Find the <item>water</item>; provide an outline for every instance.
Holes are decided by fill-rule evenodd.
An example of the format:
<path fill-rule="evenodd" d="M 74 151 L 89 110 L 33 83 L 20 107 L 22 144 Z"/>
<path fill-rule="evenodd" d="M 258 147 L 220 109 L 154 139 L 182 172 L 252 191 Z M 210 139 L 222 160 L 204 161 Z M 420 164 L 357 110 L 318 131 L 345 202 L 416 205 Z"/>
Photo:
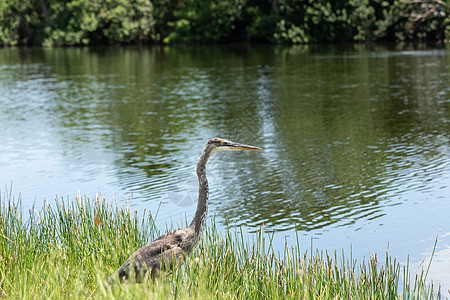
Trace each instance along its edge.
<path fill-rule="evenodd" d="M 194 214 L 197 190 L 195 168 L 199 154 L 208 139 L 217 136 L 265 148 L 259 152 L 216 153 L 210 160 L 207 171 L 210 184 L 210 210 L 220 227 L 241 226 L 249 235 L 264 224 L 266 231 L 273 231 L 276 250 L 282 252 L 285 244 L 295 245 L 298 237 L 304 251 L 313 248 L 351 252 L 359 260 L 377 251 L 382 257 L 388 246 L 390 255 L 405 263 L 409 253 L 412 266 L 417 267 L 424 257 L 430 257 L 435 238 L 440 237 L 429 278 L 450 289 L 450 142 L 450 49 L 431 47 L 394 49 L 387 46 L 312 47 L 232 46 L 126 48 L 0 49 L 0 183 L 17 198 L 21 196 L 26 209 L 58 196 L 74 199 L 78 192 L 91 198 L 99 193 L 123 206 L 130 200 L 133 208 L 141 212 L 145 208 L 156 214 L 159 228 L 190 221 Z"/>

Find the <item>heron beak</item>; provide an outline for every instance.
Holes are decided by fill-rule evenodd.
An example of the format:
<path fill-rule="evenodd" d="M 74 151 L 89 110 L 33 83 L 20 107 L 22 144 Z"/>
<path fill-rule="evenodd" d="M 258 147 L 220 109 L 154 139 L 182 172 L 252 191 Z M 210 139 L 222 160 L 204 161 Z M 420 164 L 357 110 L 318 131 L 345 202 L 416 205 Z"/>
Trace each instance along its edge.
<path fill-rule="evenodd" d="M 233 150 L 261 150 L 263 149 L 258 147 L 242 144 L 233 142 L 231 145 L 229 145 L 230 148 L 228 149 Z"/>

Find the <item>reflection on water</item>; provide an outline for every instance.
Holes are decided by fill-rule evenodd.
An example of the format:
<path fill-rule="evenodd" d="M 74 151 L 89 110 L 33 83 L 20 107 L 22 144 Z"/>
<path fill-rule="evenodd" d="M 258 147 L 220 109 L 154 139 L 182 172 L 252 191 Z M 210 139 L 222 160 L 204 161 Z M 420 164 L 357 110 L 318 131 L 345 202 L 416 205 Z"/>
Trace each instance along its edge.
<path fill-rule="evenodd" d="M 447 298 L 450 294 L 450 245 L 445 244 L 435 248 L 433 258 L 432 255 L 433 250 L 427 249 L 423 254 L 425 258 L 419 261 L 414 261 L 410 262 L 410 270 L 413 275 L 420 275 L 421 272 L 428 272 L 428 283 L 433 285 L 433 289 L 437 295 L 437 293 L 439 286 L 441 287 L 441 294 L 446 296 Z M 442 236 L 446 237 L 450 236 L 450 232 L 448 232 Z M 431 256 L 432 258 L 431 263 L 430 260 Z M 407 263 L 403 263 L 404 265 Z"/>
<path fill-rule="evenodd" d="M 0 124 L 3 140 L 0 144 L 0 183 L 8 185 L 12 182 L 14 191 L 21 194 L 26 205 L 57 195 L 74 197 L 78 190 L 92 198 L 99 189 L 111 200 L 114 195 L 121 204 L 131 196 L 136 209 L 149 208 L 154 212 L 161 206 L 158 217 L 159 225 L 194 216 L 197 188 L 195 168 L 200 151 L 209 138 L 218 136 L 265 148 L 259 153 L 218 153 L 211 159 L 208 168 L 211 190 L 211 210 L 220 224 L 242 225 L 250 231 L 263 224 L 268 231 L 283 231 L 275 239 L 293 238 L 294 232 L 317 237 L 316 246 L 324 248 L 346 248 L 350 242 L 358 255 L 369 248 L 384 251 L 388 239 L 397 255 L 410 254 L 419 258 L 430 245 L 420 240 L 448 232 L 448 213 L 450 209 L 450 116 L 449 51 L 445 49 L 416 49 L 397 51 L 378 46 L 371 48 L 359 45 L 348 47 L 251 47 L 229 46 L 216 47 L 31 49 L 0 49 Z"/>

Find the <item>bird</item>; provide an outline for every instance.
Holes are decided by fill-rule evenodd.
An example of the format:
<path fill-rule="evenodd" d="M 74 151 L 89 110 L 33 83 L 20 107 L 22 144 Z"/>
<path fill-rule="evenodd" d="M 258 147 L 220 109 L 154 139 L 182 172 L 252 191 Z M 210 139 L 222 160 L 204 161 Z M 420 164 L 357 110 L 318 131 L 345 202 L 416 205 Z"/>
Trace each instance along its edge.
<path fill-rule="evenodd" d="M 199 158 L 196 171 L 199 183 L 198 200 L 196 211 L 192 221 L 189 227 L 170 231 L 154 240 L 136 251 L 108 278 L 107 283 L 111 285 L 117 280 L 123 282 L 134 277 L 136 283 L 141 283 L 147 277 L 155 278 L 161 270 L 171 270 L 175 263 L 182 262 L 195 248 L 201 239 L 205 227 L 208 208 L 209 189 L 206 174 L 206 164 L 209 158 L 213 153 L 221 151 L 238 150 L 262 150 L 261 148 L 253 146 L 237 143 L 221 138 L 213 138 L 208 141 Z"/>

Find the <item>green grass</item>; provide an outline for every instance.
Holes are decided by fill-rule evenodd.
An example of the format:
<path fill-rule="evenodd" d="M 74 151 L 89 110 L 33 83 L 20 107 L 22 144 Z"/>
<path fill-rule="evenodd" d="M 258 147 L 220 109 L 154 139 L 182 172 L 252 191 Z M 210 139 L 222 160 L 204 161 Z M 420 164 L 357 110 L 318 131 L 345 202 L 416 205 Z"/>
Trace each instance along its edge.
<path fill-rule="evenodd" d="M 127 207 L 121 208 L 102 199 L 91 200 L 78 198 L 73 201 L 57 200 L 40 208 L 33 208 L 24 215 L 19 200 L 15 204 L 8 195 L 6 200 L 0 199 L 0 299 L 106 299 L 131 299 L 140 298 L 183 299 L 187 298 L 252 299 L 420 299 L 433 298 L 432 289 L 425 284 L 426 270 L 412 277 L 407 267 L 403 267 L 386 253 L 386 259 L 381 263 L 376 255 L 371 255 L 367 261 L 358 262 L 344 258 L 343 254 L 314 251 L 299 252 L 299 245 L 286 245 L 284 254 L 275 255 L 271 249 L 271 236 L 261 230 L 254 234 L 251 241 L 247 241 L 240 230 L 218 231 L 214 224 L 208 228 L 203 241 L 192 255 L 172 272 L 163 275 L 154 281 L 150 280 L 143 284 L 128 283 L 115 285 L 111 290 L 104 281 L 133 252 L 160 234 L 156 228 L 149 212 L 144 212 L 140 218 Z"/>

